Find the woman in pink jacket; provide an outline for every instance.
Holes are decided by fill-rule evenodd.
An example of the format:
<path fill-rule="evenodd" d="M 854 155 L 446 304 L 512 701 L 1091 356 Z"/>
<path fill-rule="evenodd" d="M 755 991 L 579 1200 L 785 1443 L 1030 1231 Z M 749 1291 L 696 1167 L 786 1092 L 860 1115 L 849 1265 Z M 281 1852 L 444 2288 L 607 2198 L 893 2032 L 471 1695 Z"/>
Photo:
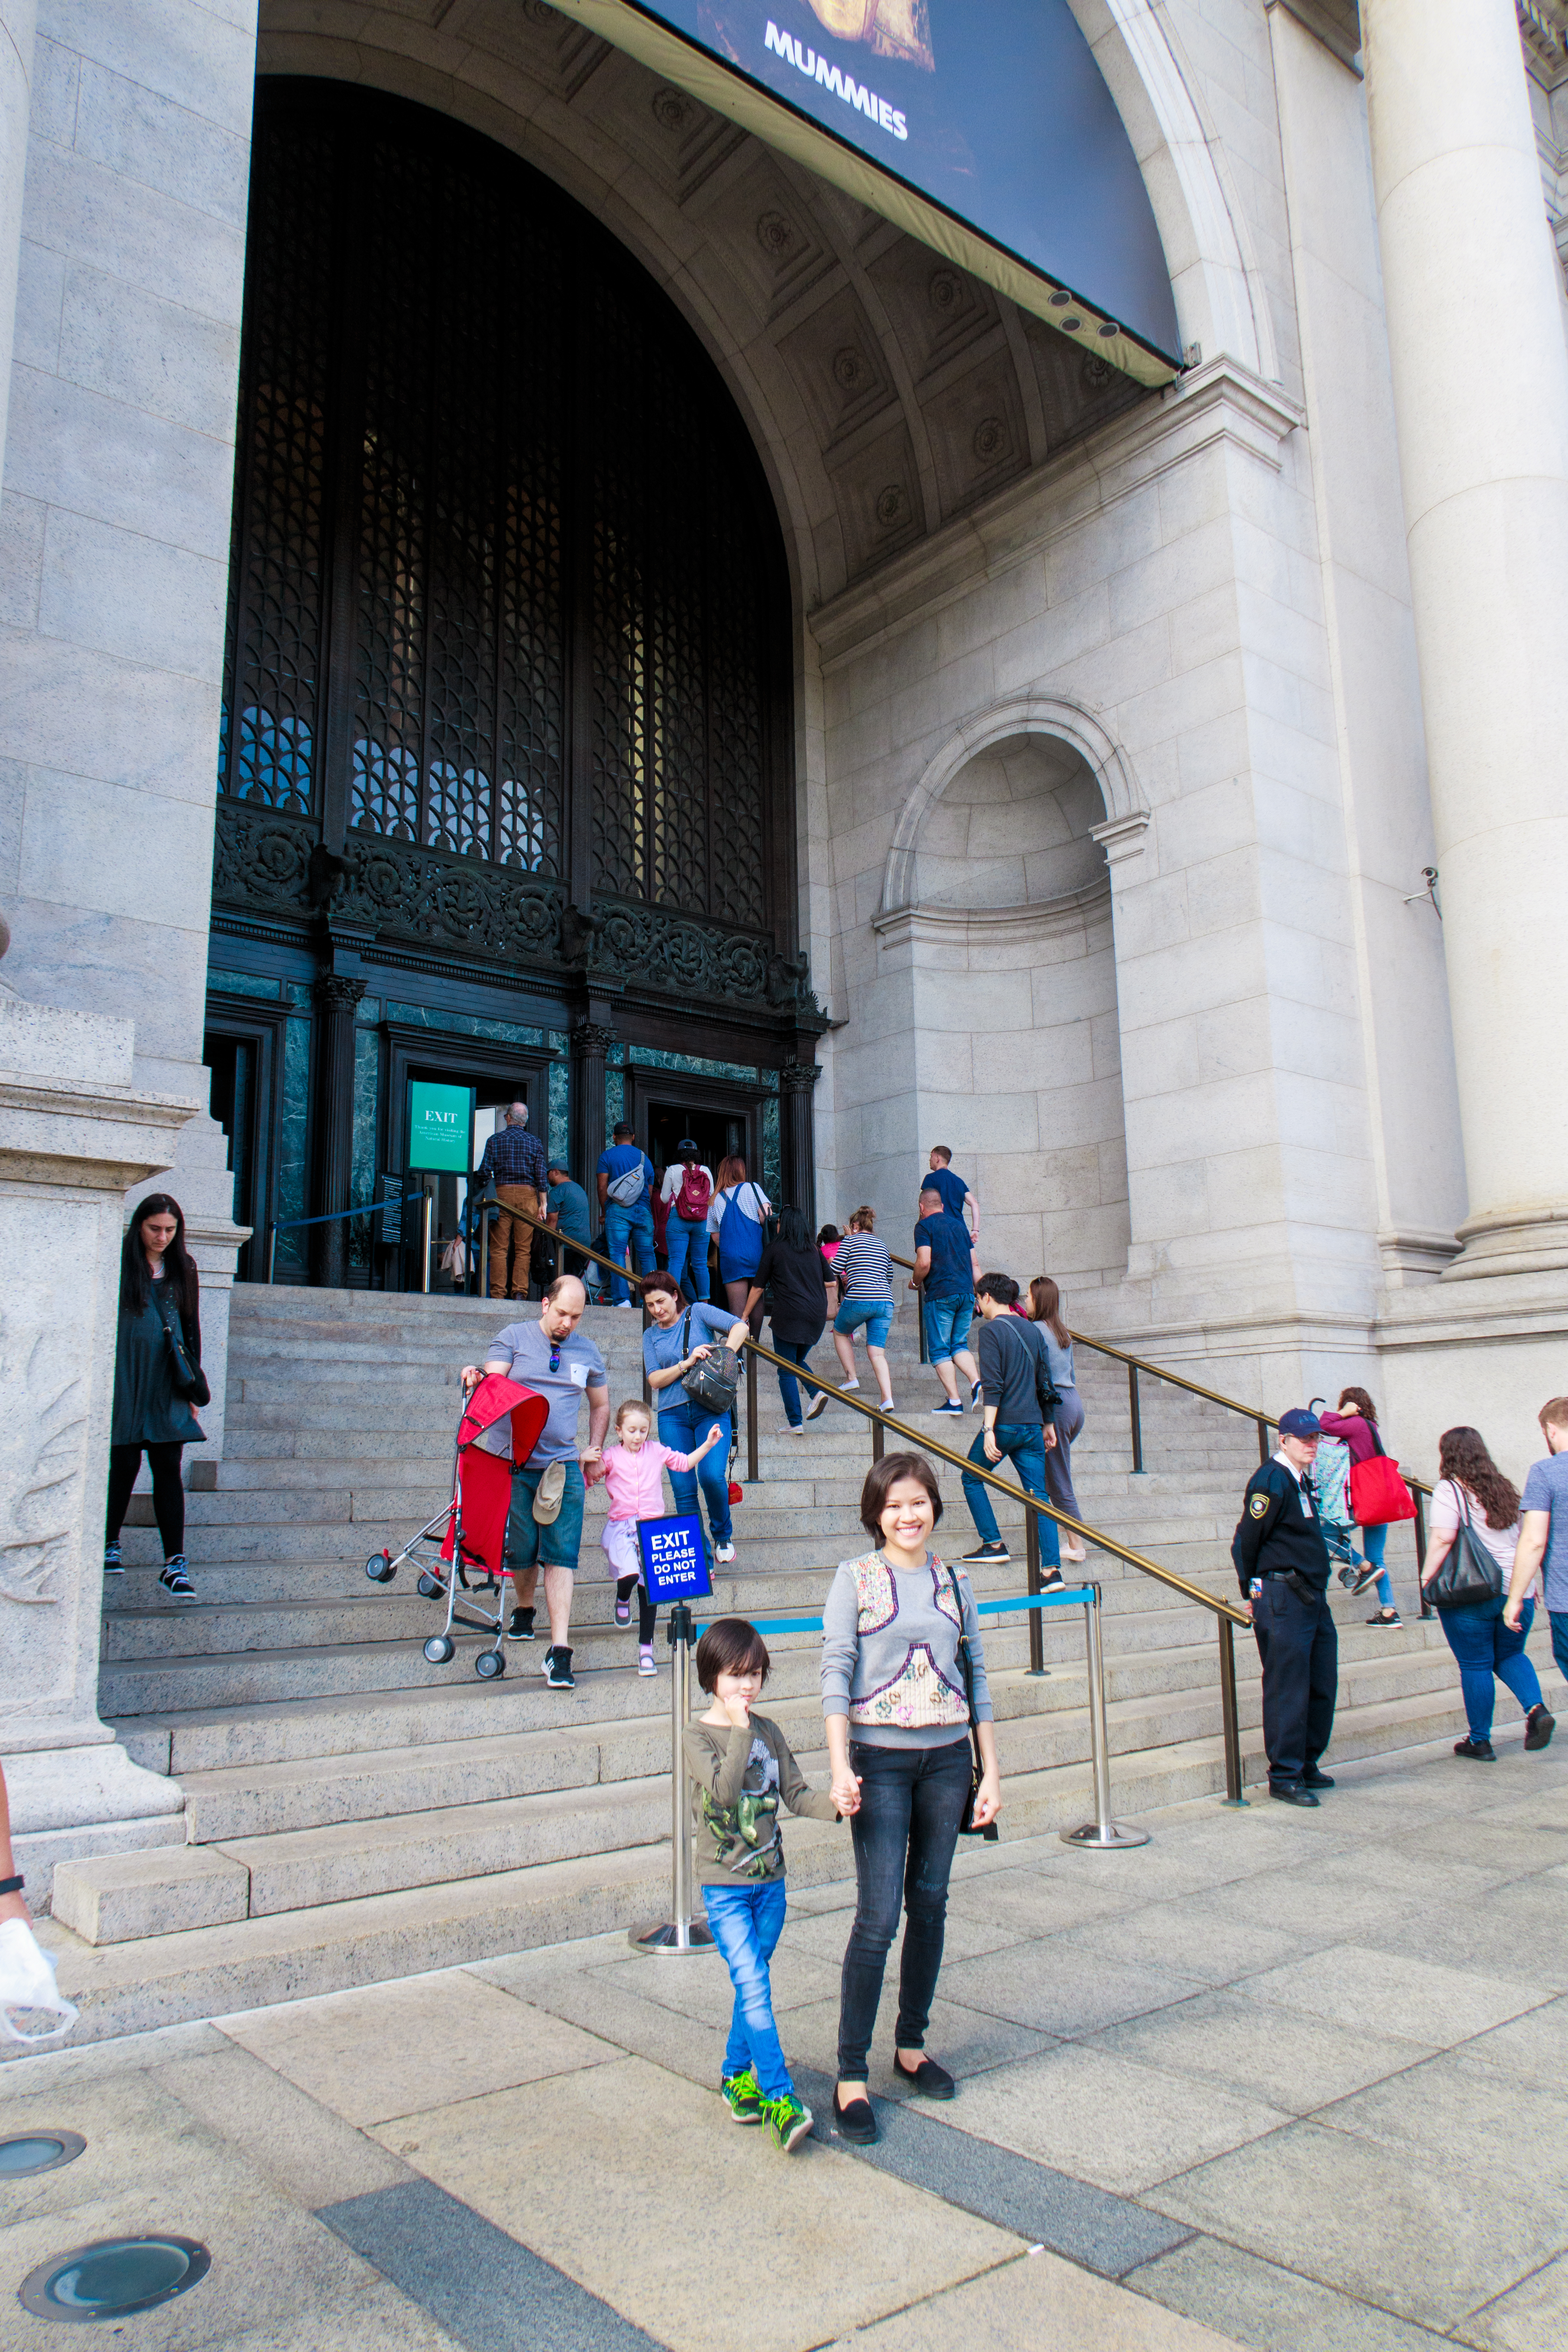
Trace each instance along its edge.
<path fill-rule="evenodd" d="M 666 1516 L 662 1475 L 665 1468 L 688 1473 L 721 1440 L 723 1430 L 715 1423 L 703 1444 L 689 1454 L 675 1451 L 652 1437 L 650 1409 L 637 1399 L 620 1404 L 616 1416 L 616 1442 L 606 1450 L 602 1460 L 609 1507 L 602 1542 L 616 1579 L 616 1622 L 622 1626 L 629 1623 L 631 1593 L 637 1589 L 639 1613 L 638 1675 L 652 1675 L 658 1673 L 653 1646 L 658 1610 L 642 1586 L 637 1520 Z"/>
<path fill-rule="evenodd" d="M 1349 1449 L 1352 1467 L 1373 1457 L 1379 1449 L 1375 1408 L 1368 1391 L 1358 1386 L 1342 1391 L 1337 1412 L 1322 1411 L 1319 1417 L 1323 1433 L 1344 1443 Z M 1403 1623 L 1394 1602 L 1391 1580 L 1384 1565 L 1388 1530 L 1384 1524 L 1362 1528 L 1361 1533 L 1368 1563 L 1351 1590 L 1358 1596 L 1375 1578 L 1379 1610 L 1367 1622 L 1374 1626 L 1398 1628 Z"/>

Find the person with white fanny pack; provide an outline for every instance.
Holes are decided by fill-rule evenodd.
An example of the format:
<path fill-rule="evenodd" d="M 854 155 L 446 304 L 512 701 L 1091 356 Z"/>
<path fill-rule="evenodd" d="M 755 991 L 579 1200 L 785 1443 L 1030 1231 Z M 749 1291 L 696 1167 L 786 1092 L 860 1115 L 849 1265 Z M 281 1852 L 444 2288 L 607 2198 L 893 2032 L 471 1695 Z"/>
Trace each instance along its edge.
<path fill-rule="evenodd" d="M 78 2008 L 59 1996 L 52 1958 L 37 1942 L 24 1897 L 24 1877 L 16 1872 L 10 1832 L 9 1800 L 4 1772 L 0 1769 L 0 2030 L 11 2042 L 33 2048 L 47 2047 L 62 2040 L 78 2020 Z M 58 2021 L 37 2029 L 35 2021 L 42 2018 Z"/>

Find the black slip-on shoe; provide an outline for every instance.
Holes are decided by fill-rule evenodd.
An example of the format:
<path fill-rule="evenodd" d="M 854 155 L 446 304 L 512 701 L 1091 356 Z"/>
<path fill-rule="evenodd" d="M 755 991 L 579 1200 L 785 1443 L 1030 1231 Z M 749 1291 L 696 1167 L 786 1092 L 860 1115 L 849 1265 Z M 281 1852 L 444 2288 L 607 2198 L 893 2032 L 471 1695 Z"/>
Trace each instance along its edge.
<path fill-rule="evenodd" d="M 895 2056 L 895 2075 L 898 2080 L 917 2094 L 937 2100 L 952 2100 L 956 2095 L 956 2084 L 953 2077 L 934 2061 L 923 2057 L 917 2069 L 909 2070 L 900 2059 Z"/>
<path fill-rule="evenodd" d="M 1495 1751 L 1489 1740 L 1476 1740 L 1467 1738 L 1454 1744 L 1453 1751 L 1458 1758 L 1489 1762 L 1497 1760 Z"/>
<path fill-rule="evenodd" d="M 1539 1702 L 1527 1713 L 1524 1743 L 1525 1750 L 1541 1750 L 1549 1745 L 1555 1728 L 1555 1719 L 1542 1703 Z"/>
<path fill-rule="evenodd" d="M 847 2107 L 840 2105 L 836 2095 L 833 2104 L 833 2121 L 839 2136 L 847 2142 L 858 2145 L 874 2144 L 879 2136 L 873 2110 L 868 2096 L 861 2096 L 851 2100 Z"/>
<path fill-rule="evenodd" d="M 1303 1777 L 1303 1786 L 1310 1790 L 1333 1789 L 1336 1784 L 1333 1777 L 1324 1774 L 1314 1766 L 1307 1768 Z"/>
<path fill-rule="evenodd" d="M 1318 1809 L 1319 1799 L 1308 1789 L 1300 1783 L 1271 1784 L 1268 1792 L 1273 1800 L 1305 1809 Z"/>

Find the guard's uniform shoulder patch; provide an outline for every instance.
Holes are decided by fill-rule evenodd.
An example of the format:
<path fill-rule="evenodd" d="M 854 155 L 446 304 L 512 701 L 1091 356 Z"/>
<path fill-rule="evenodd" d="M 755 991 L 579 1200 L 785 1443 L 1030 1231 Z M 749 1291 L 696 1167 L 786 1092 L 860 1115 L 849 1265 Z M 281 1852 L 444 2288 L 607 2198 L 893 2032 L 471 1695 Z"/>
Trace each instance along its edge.
<path fill-rule="evenodd" d="M 1265 1516 L 1270 1507 L 1271 1497 L 1265 1493 L 1257 1493 L 1250 1497 L 1248 1508 L 1253 1518 L 1260 1518 Z"/>

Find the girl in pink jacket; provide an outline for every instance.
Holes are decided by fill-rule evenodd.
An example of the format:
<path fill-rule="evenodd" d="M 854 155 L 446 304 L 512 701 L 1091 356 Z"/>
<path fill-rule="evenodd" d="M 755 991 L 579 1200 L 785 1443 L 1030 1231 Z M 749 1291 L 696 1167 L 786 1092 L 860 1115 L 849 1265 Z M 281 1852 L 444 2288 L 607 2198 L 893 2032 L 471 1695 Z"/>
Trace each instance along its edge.
<path fill-rule="evenodd" d="M 666 1466 L 681 1473 L 691 1470 L 722 1438 L 721 1425 L 713 1424 L 704 1443 L 689 1454 L 674 1451 L 651 1436 L 651 1412 L 638 1400 L 628 1400 L 620 1405 L 616 1415 L 616 1442 L 605 1452 L 602 1467 L 610 1506 L 602 1541 L 616 1580 L 616 1623 L 629 1623 L 631 1593 L 637 1589 L 639 1614 L 638 1675 L 650 1676 L 658 1673 L 653 1646 L 658 1610 L 643 1588 L 637 1528 L 638 1518 L 666 1516 L 662 1474 Z"/>

